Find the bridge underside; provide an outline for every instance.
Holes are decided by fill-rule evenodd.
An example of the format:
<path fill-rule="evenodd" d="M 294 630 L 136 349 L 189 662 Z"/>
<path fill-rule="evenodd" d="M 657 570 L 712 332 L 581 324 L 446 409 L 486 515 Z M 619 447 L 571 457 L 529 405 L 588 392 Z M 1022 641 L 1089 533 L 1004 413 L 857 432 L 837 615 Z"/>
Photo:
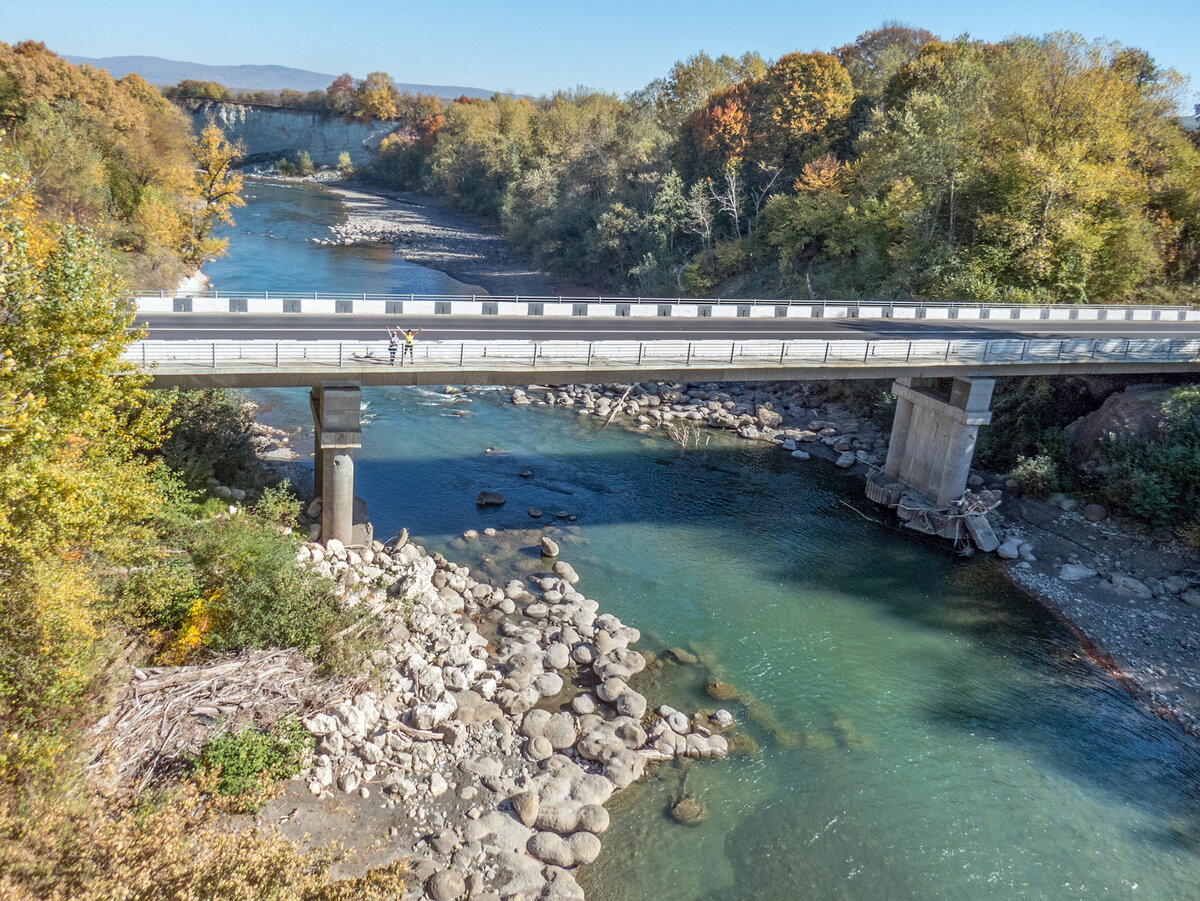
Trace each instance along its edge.
<path fill-rule="evenodd" d="M 988 364 L 869 365 L 862 364 L 817 366 L 671 367 L 633 369 L 626 367 L 491 369 L 463 369 L 444 367 L 382 367 L 288 370 L 261 368 L 156 368 L 150 371 L 153 388 L 246 388 L 311 387 L 327 379 L 352 382 L 365 387 L 462 385 L 515 386 L 534 384 L 625 383 L 633 381 L 722 382 L 973 377 L 1034 376 L 1040 375 L 1196 373 L 1198 364 L 1193 361 L 1142 362 L 1128 361 L 1031 363 L 1017 366 L 1010 363 Z"/>

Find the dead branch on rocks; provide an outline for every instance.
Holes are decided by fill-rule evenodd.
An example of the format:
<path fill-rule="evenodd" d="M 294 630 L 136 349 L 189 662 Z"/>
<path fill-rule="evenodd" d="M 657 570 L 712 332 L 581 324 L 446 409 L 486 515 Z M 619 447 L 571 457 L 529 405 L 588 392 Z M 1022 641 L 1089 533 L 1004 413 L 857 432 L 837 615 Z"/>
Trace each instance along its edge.
<path fill-rule="evenodd" d="M 289 711 L 295 711 L 324 699 L 331 689 L 313 677 L 314 663 L 294 649 L 255 651 L 233 658 L 201 665 L 134 669 L 132 679 L 118 697 L 112 711 L 93 727 L 94 753 L 87 767 L 90 776 L 107 782 L 111 788 L 154 785 L 178 771 L 188 755 L 198 753 L 219 720 L 227 730 L 249 725 L 267 726 Z"/>

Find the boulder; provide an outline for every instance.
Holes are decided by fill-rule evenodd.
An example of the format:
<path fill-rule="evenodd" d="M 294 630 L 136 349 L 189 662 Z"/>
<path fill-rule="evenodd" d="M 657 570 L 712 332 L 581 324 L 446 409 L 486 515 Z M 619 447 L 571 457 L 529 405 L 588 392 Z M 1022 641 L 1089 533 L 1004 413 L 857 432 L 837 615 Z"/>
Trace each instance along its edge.
<path fill-rule="evenodd" d="M 600 840 L 590 832 L 577 832 L 566 839 L 552 832 L 538 832 L 528 841 L 527 850 L 531 856 L 548 864 L 568 868 L 592 862 L 598 857 L 601 849 Z"/>
<path fill-rule="evenodd" d="M 1093 523 L 1098 523 L 1106 519 L 1108 514 L 1106 508 L 1098 504 L 1088 504 L 1081 511 L 1084 518 Z"/>
<path fill-rule="evenodd" d="M 1088 578 L 1098 575 L 1096 570 L 1081 564 L 1072 564 L 1068 563 L 1063 565 L 1059 570 L 1058 577 L 1065 581 L 1077 581 Z"/>
<path fill-rule="evenodd" d="M 506 498 L 502 495 L 498 493 L 484 490 L 479 492 L 476 501 L 477 506 L 481 508 L 500 506 L 506 504 Z"/>
<path fill-rule="evenodd" d="M 530 791 L 522 791 L 510 799 L 514 811 L 521 822 L 526 826 L 533 827 L 538 817 L 540 804 L 538 795 Z"/>
<path fill-rule="evenodd" d="M 996 550 L 997 555 L 1002 558 L 1010 560 L 1017 559 L 1020 555 L 1019 549 L 1021 543 L 1019 537 L 1015 536 L 1009 536 Z"/>
<path fill-rule="evenodd" d="M 834 464 L 840 468 L 851 468 L 858 460 L 857 455 L 852 451 L 847 450 L 840 453 Z"/>
<path fill-rule="evenodd" d="M 756 416 L 761 427 L 768 428 L 778 428 L 782 423 L 782 416 L 773 410 L 764 406 L 759 406 L 756 411 Z"/>
<path fill-rule="evenodd" d="M 431 876 L 426 883 L 426 891 L 431 901 L 455 901 L 466 894 L 466 883 L 462 876 L 453 869 L 443 869 Z"/>
<path fill-rule="evenodd" d="M 1153 597 L 1153 593 L 1147 585 L 1140 580 L 1128 575 L 1114 572 L 1109 579 L 1115 590 L 1124 595 L 1141 599 L 1149 599 Z"/>
<path fill-rule="evenodd" d="M 573 586 L 580 582 L 580 577 L 569 563 L 559 560 L 554 565 L 553 570 L 556 575 Z"/>

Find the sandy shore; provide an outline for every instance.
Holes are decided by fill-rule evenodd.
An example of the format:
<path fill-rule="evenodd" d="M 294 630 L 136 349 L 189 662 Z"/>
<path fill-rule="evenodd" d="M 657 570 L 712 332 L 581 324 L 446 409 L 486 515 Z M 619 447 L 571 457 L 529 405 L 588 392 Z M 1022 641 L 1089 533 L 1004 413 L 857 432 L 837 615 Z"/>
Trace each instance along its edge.
<path fill-rule="evenodd" d="M 410 193 L 387 191 L 354 183 L 326 185 L 341 197 L 347 208 L 347 222 L 331 227 L 335 243 L 387 242 L 409 262 L 441 271 L 458 281 L 492 295 L 547 296 L 596 296 L 601 291 L 575 284 L 563 278 L 537 269 L 505 239 L 483 222 L 449 208 L 437 200 Z"/>

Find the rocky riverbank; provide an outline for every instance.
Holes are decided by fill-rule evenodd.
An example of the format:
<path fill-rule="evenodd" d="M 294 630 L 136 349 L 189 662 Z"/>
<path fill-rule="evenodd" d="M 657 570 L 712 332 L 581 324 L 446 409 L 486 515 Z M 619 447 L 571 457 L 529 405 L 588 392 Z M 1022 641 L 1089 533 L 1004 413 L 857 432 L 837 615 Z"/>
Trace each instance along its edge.
<path fill-rule="evenodd" d="M 354 870 L 408 856 L 416 881 L 407 897 L 447 901 L 457 897 L 582 899 L 572 870 L 596 859 L 609 818 L 603 804 L 640 777 L 648 765 L 678 757 L 723 757 L 729 750 L 722 732 L 734 723 L 725 710 L 684 713 L 662 705 L 654 710 L 634 686 L 645 669 L 677 664 L 632 650 L 640 632 L 607 614 L 576 588 L 580 579 L 567 562 L 542 555 L 539 571 L 499 586 L 413 543 L 403 532 L 390 543 L 350 549 L 335 541 L 300 546 L 296 562 L 336 581 L 345 604 L 381 624 L 385 646 L 371 655 L 377 684 L 348 690 L 305 717 L 304 724 L 319 741 L 311 769 L 262 812 L 262 822 L 281 822 L 285 834 L 314 841 L 344 840 L 354 847 L 342 868 Z M 559 544 L 547 533 L 536 551 L 556 555 Z"/>
<path fill-rule="evenodd" d="M 538 270 L 504 238 L 482 223 L 433 199 L 412 193 L 388 191 L 355 183 L 331 183 L 327 187 L 339 195 L 346 205 L 347 217 L 344 222 L 330 227 L 330 244 L 387 243 L 409 262 L 441 271 L 481 294 L 535 296 L 594 296 L 597 291 L 573 284 L 559 276 Z"/>
<path fill-rule="evenodd" d="M 1114 522 L 1103 508 L 1058 495 L 1044 501 L 1018 495 L 1015 482 L 1002 475 L 978 472 L 970 478 L 973 494 L 992 510 L 986 516 L 1000 539 L 997 562 L 1015 583 L 1029 592 L 1074 630 L 1085 653 L 1114 676 L 1155 714 L 1179 723 L 1189 733 L 1200 738 L 1200 557 L 1195 550 L 1165 536 L 1149 534 L 1135 524 Z M 827 400 L 821 383 L 784 382 L 755 384 L 529 386 L 512 390 L 513 404 L 563 407 L 641 432 L 659 428 L 684 447 L 703 447 L 708 428 L 731 432 L 744 439 L 774 444 L 801 464 L 817 456 L 863 478 L 876 470 L 886 457 L 888 433 L 869 420 L 851 414 L 838 403 Z M 858 512 L 892 520 L 890 514 L 864 500 Z"/>

